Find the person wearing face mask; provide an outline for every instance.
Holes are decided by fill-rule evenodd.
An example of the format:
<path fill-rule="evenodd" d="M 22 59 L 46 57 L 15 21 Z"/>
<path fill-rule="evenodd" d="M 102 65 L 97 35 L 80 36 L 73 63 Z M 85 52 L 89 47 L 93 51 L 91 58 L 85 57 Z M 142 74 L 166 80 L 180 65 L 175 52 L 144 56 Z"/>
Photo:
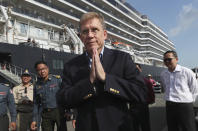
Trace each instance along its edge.
<path fill-rule="evenodd" d="M 30 127 L 32 120 L 33 102 L 33 84 L 31 82 L 31 76 L 28 70 L 26 69 L 21 76 L 22 83 L 19 85 L 13 88 L 13 94 L 15 99 L 15 103 L 17 108 L 17 129 L 20 131 L 26 131 L 31 128 Z"/>
<path fill-rule="evenodd" d="M 194 72 L 191 70 L 178 64 L 178 57 L 176 52 L 171 50 L 164 53 L 164 63 L 167 67 L 168 68 L 161 73 L 161 77 L 162 85 L 165 91 L 166 109 L 166 115 L 168 127 L 168 131 L 196 131 L 195 122 L 194 112 L 193 107 L 193 103 L 195 99 L 198 94 L 198 85 L 195 76 Z"/>
<path fill-rule="evenodd" d="M 131 56 L 129 54 L 116 50 L 109 49 L 104 46 L 104 42 L 107 37 L 107 31 L 105 28 L 105 24 L 103 16 L 101 14 L 94 12 L 90 12 L 83 14 L 80 20 L 80 37 L 84 45 L 86 50 L 83 54 L 76 57 L 65 64 L 63 74 L 63 80 L 61 88 L 58 93 L 57 98 L 59 104 L 67 107 L 76 109 L 76 121 L 75 125 L 76 131 L 130 131 L 132 127 L 131 126 L 131 120 L 127 103 L 140 103 L 146 101 L 146 89 L 143 78 L 140 74 L 136 69 L 136 66 L 132 60 Z"/>
<path fill-rule="evenodd" d="M 33 117 L 33 121 L 31 125 L 31 129 L 34 130 L 39 130 L 40 122 L 41 121 L 41 125 L 42 131 L 54 131 L 55 123 L 58 131 L 67 131 L 66 124 L 66 119 L 64 118 L 65 112 L 64 108 L 58 106 L 56 101 L 56 94 L 59 89 L 60 89 L 61 79 L 61 78 L 56 77 L 53 75 L 49 74 L 49 68 L 46 62 L 42 61 L 39 61 L 35 63 L 35 68 L 37 72 L 38 76 L 38 79 L 34 87 L 34 98 L 33 96 L 34 104 Z"/>

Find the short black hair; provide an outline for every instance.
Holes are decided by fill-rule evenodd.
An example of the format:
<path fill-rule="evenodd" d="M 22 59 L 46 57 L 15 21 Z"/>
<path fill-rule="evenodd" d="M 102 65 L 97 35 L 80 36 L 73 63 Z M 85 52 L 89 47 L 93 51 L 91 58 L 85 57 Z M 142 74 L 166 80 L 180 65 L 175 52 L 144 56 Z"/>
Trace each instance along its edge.
<path fill-rule="evenodd" d="M 166 54 L 171 53 L 172 53 L 175 58 L 178 58 L 178 56 L 176 52 L 177 51 L 171 50 L 169 50 L 165 52 L 163 56 L 165 57 Z"/>
<path fill-rule="evenodd" d="M 43 61 L 37 61 L 34 66 L 35 69 L 37 69 L 37 67 L 39 64 L 43 64 L 47 66 L 48 68 L 47 62 Z"/>

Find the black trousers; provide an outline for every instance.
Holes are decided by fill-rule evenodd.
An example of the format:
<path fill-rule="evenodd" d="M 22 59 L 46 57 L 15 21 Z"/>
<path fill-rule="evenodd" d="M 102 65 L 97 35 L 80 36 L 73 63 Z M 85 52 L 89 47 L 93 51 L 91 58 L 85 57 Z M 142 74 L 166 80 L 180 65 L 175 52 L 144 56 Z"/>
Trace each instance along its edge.
<path fill-rule="evenodd" d="M 196 131 L 195 120 L 194 114 L 193 105 L 192 103 L 178 103 L 167 101 L 166 102 L 166 114 L 168 127 L 168 131 Z"/>
<path fill-rule="evenodd" d="M 150 117 L 148 104 L 136 104 L 138 105 L 134 105 L 130 107 L 131 114 L 132 118 L 132 123 L 133 127 L 132 127 L 134 131 L 151 131 L 150 121 Z"/>
<path fill-rule="evenodd" d="M 98 123 L 96 115 L 96 112 L 94 111 L 93 110 L 92 115 L 91 128 L 92 131 L 99 131 Z"/>
<path fill-rule="evenodd" d="M 17 117 L 17 126 L 19 127 L 17 127 L 19 131 L 27 131 L 29 128 L 30 130 L 30 128 L 32 121 L 32 112 L 28 113 L 18 112 Z"/>
<path fill-rule="evenodd" d="M 42 131 L 54 131 L 55 123 L 57 127 L 57 131 L 67 131 L 66 119 L 63 119 L 63 116 L 66 114 L 60 114 L 60 110 L 57 108 L 53 108 L 55 109 L 44 109 L 42 113 L 42 124 L 41 122 Z"/>
<path fill-rule="evenodd" d="M 2 115 L 4 116 L 0 116 L 0 131 L 8 131 L 9 125 L 9 120 L 7 115 Z"/>

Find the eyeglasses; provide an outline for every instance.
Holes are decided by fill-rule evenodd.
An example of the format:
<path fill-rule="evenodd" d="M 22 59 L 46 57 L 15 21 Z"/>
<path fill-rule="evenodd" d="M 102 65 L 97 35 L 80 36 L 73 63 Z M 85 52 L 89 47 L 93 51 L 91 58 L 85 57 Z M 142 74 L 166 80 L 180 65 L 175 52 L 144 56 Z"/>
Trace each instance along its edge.
<path fill-rule="evenodd" d="M 82 35 L 86 36 L 90 33 L 93 33 L 91 34 L 96 35 L 100 30 L 97 28 L 91 28 L 90 30 L 88 29 L 83 30 L 81 33 Z"/>
<path fill-rule="evenodd" d="M 40 68 L 42 69 L 37 69 L 38 72 L 48 69 L 46 68 Z"/>
<path fill-rule="evenodd" d="M 165 58 L 164 61 L 165 62 L 170 62 L 173 61 L 171 60 L 175 58 Z"/>

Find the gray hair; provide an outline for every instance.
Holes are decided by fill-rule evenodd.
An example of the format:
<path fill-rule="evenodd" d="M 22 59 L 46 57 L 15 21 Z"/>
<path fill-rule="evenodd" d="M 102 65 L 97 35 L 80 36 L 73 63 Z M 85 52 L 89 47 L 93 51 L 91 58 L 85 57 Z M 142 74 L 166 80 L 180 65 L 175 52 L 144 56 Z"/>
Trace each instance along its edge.
<path fill-rule="evenodd" d="M 106 25 L 105 24 L 103 15 L 99 13 L 95 12 L 88 12 L 84 14 L 81 16 L 79 27 L 80 25 L 80 29 L 81 29 L 81 25 L 86 21 L 90 20 L 91 19 L 97 18 L 100 22 L 104 30 L 105 28 L 106 30 Z"/>

